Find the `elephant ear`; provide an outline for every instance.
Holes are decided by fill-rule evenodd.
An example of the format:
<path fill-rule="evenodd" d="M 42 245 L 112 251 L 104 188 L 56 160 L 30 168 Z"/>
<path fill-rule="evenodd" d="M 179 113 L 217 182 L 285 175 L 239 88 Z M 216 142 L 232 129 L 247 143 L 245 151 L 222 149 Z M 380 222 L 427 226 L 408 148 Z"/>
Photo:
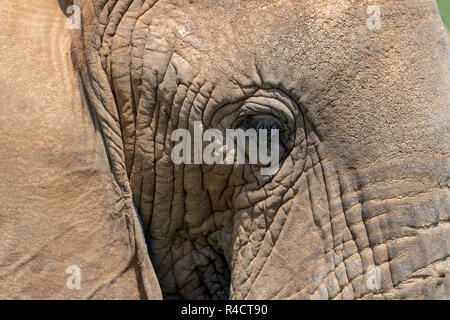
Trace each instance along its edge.
<path fill-rule="evenodd" d="M 115 186 L 124 202 L 123 214 L 127 217 L 135 241 L 136 261 L 139 268 L 141 285 L 147 299 L 161 299 L 162 295 L 154 270 L 149 257 L 141 222 L 137 211 L 133 203 L 133 195 L 130 187 L 129 174 L 131 166 L 127 165 L 129 152 L 125 147 L 132 145 L 129 140 L 130 131 L 134 133 L 134 128 L 123 123 L 122 113 L 117 104 L 117 98 L 112 88 L 113 81 L 110 72 L 110 56 L 113 36 L 116 32 L 118 23 L 124 16 L 128 10 L 132 10 L 134 6 L 143 7 L 144 1 L 120 0 L 95 0 L 91 1 L 74 2 L 81 5 L 81 30 L 73 35 L 72 52 L 75 64 L 80 72 L 83 85 L 86 91 L 86 96 L 102 136 Z M 131 92 L 124 92 L 126 96 Z"/>
<path fill-rule="evenodd" d="M 93 63 L 100 63 L 89 42 L 95 45 L 95 38 L 89 39 L 89 35 L 95 35 L 94 29 L 71 30 L 67 28 L 66 4 L 61 1 L 13 1 L 0 1 L 0 38 L 7 49 L 0 50 L 0 66 L 3 75 L 0 79 L 0 110 L 2 145 L 0 149 L 1 172 L 0 197 L 1 214 L 0 239 L 0 298 L 41 299 L 97 299 L 114 298 L 118 299 L 161 298 L 161 291 L 148 255 L 140 222 L 133 204 L 125 167 L 120 127 L 114 102 L 108 81 Z M 95 24 L 99 12 L 94 2 L 83 1 L 82 10 L 91 10 L 85 17 Z"/>

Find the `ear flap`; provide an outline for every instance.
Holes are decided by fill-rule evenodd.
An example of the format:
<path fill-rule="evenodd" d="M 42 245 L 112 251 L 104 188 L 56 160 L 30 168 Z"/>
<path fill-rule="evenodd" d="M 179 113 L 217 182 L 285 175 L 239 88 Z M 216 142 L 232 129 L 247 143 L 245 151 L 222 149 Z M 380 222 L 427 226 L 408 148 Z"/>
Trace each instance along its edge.
<path fill-rule="evenodd" d="M 110 75 L 107 71 L 109 62 L 108 58 L 111 47 L 111 38 L 120 19 L 126 12 L 133 0 L 86 0 L 81 3 L 81 32 L 78 38 L 74 38 L 72 49 L 75 53 L 77 63 L 81 73 L 83 82 L 88 98 L 90 106 L 99 123 L 108 157 L 111 170 L 114 176 L 117 187 L 125 203 L 124 213 L 127 217 L 130 232 L 134 232 L 137 265 L 140 270 L 142 286 L 148 299 L 160 299 L 162 296 L 153 267 L 150 261 L 140 219 L 133 203 L 133 199 L 127 172 L 123 139 L 118 108 L 112 89 Z"/>

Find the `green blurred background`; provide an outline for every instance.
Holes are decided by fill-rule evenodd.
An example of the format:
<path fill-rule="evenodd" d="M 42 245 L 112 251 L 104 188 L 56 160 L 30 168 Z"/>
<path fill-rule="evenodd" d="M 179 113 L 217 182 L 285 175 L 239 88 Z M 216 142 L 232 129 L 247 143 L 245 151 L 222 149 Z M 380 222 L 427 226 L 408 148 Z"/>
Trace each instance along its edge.
<path fill-rule="evenodd" d="M 450 31 L 449 33 L 450 27 L 450 0 L 437 0 L 438 7 L 439 7 L 442 19 L 443 20 L 445 25 L 446 25 L 447 30 L 447 34 L 449 37 L 450 40 Z"/>

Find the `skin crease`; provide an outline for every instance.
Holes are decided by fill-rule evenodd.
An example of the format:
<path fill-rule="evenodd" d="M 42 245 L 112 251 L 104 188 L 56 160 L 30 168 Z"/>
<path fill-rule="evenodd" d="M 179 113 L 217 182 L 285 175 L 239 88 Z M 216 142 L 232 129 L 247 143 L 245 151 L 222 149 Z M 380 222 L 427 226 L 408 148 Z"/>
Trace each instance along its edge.
<path fill-rule="evenodd" d="M 112 202 L 104 212 L 118 212 L 123 230 L 112 235 L 133 234 L 129 251 L 116 244 L 116 252 L 128 252 L 119 262 L 133 266 L 125 272 L 109 271 L 117 280 L 106 289 L 98 291 L 98 297 L 124 297 L 129 292 L 145 298 L 163 298 L 174 299 L 427 299 L 450 298 L 450 266 L 448 187 L 448 115 L 450 84 L 448 46 L 435 2 L 431 0 L 400 1 L 378 0 L 382 13 L 381 28 L 373 31 L 367 27 L 367 7 L 372 1 L 327 1 L 323 0 L 275 1 L 82 0 L 82 29 L 71 31 L 71 58 L 80 77 L 85 106 L 92 111 L 97 137 L 105 145 L 94 149 L 105 158 L 99 167 L 106 168 L 105 189 L 115 190 L 99 206 Z M 172 165 L 170 133 L 179 127 L 193 131 L 193 121 L 202 121 L 205 127 L 223 130 L 235 127 L 250 108 L 253 116 L 263 114 L 270 119 L 280 119 L 284 150 L 279 171 L 272 177 L 262 177 L 258 165 Z M 88 279 L 88 288 L 101 287 L 102 279 Z M 109 244 L 92 235 L 90 240 L 94 247 Z M 72 297 L 72 293 L 56 291 L 47 296 Z M 93 188 L 94 182 L 86 181 L 85 188 Z M 267 116 L 266 109 L 279 110 Z M 127 236 L 116 243 L 128 243 Z M 73 151 L 81 147 L 72 142 Z M 250 107 L 257 100 L 260 107 Z M 91 293 L 80 297 L 97 297 Z M 60 2 L 62 9 L 69 4 Z"/>
<path fill-rule="evenodd" d="M 141 216 L 150 254 L 163 294 L 167 298 L 257 298 L 422 298 L 445 297 L 448 293 L 448 220 L 446 116 L 448 108 L 448 88 L 447 49 L 440 24 L 429 24 L 438 14 L 432 0 L 405 4 L 389 1 L 383 1 L 383 28 L 369 31 L 365 23 L 367 3 L 311 1 L 247 2 L 184 1 L 124 2 L 115 5 L 105 32 L 97 30 L 103 38 L 94 52 L 100 52 L 95 58 L 105 69 L 117 103 L 124 145 L 124 158 L 134 200 Z M 270 107 L 270 98 L 284 102 L 295 122 L 289 135 L 293 141 L 277 174 L 269 179 L 261 177 L 257 166 L 217 166 L 198 165 L 174 166 L 170 160 L 170 133 L 177 128 L 193 129 L 193 121 L 202 121 L 206 128 L 231 129 L 251 99 L 257 97 Z M 372 269 L 379 273 L 379 285 L 375 289 L 369 285 Z"/>
<path fill-rule="evenodd" d="M 128 204 L 114 180 L 98 123 L 88 104 L 80 80 L 79 72 L 74 68 L 71 53 L 72 31 L 66 29 L 67 19 L 57 1 L 37 0 L 26 1 L 13 0 L 0 2 L 0 65 L 2 72 L 0 79 L 0 128 L 3 146 L 0 150 L 1 173 L 0 220 L 0 299 L 132 299 L 161 298 L 161 292 L 146 252 L 145 242 L 139 239 L 141 227 L 132 203 Z M 80 269 L 80 289 L 69 288 L 68 284 L 75 266 Z"/>

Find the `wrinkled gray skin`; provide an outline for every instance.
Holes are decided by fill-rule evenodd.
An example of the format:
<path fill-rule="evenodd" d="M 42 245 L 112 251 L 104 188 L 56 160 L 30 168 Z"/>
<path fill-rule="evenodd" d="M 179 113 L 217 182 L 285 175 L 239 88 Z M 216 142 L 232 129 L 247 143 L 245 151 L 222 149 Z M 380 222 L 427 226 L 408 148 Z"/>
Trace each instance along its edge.
<path fill-rule="evenodd" d="M 261 299 L 450 298 L 450 216 L 448 199 L 448 175 L 450 82 L 448 48 L 435 2 L 431 0 L 378 0 L 382 15 L 380 30 L 371 30 L 366 26 L 368 1 L 291 0 L 287 1 L 245 0 L 91 0 L 82 2 L 82 29 L 72 31 L 72 58 L 81 75 L 86 97 L 103 139 L 113 180 L 111 185 L 123 201 L 136 248 L 137 276 L 142 298 L 159 298 L 158 283 L 164 298 L 213 299 Z M 170 159 L 172 131 L 179 127 L 193 130 L 193 121 L 201 121 L 206 128 L 235 129 L 251 101 L 261 104 L 250 113 L 279 123 L 285 147 L 279 171 L 273 176 L 263 177 L 257 165 L 174 165 Z M 109 291 L 127 295 L 117 275 Z M 158 285 L 152 278 L 153 266 Z"/>
<path fill-rule="evenodd" d="M 368 1 L 222 1 L 142 1 L 120 0 L 95 2 L 96 15 L 85 24 L 83 36 L 88 73 L 84 78 L 91 104 L 97 112 L 116 176 L 130 186 L 141 219 L 151 259 L 164 297 L 197 299 L 340 298 L 449 298 L 450 229 L 448 200 L 449 82 L 447 45 L 434 1 L 378 1 L 382 11 L 381 30 L 369 30 L 366 25 Z M 234 128 L 246 106 L 255 96 L 263 106 L 280 111 L 266 117 L 287 118 L 279 129 L 289 135 L 280 169 L 273 177 L 262 177 L 257 165 L 172 165 L 170 133 L 177 128 L 193 129 L 193 121 L 202 121 L 206 128 Z M 266 113 L 262 106 L 252 111 L 255 115 Z M 284 111 L 277 107 L 277 101 L 285 105 Z M 87 4 L 83 13 L 92 12 Z"/>

